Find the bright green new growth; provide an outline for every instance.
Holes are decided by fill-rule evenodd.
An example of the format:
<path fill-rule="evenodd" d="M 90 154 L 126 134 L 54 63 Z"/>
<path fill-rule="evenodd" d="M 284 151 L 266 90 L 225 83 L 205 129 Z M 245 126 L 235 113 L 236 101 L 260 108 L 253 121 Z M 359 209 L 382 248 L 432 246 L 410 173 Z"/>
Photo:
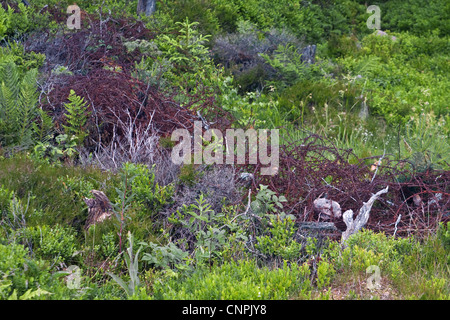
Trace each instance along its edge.
<path fill-rule="evenodd" d="M 279 269 L 270 269 L 267 267 L 259 268 L 254 260 L 247 261 L 246 260 L 227 262 L 210 270 L 204 268 L 196 270 L 189 278 L 181 279 L 174 277 L 162 282 L 155 283 L 154 288 L 154 295 L 156 299 L 178 299 L 182 300 L 186 299 L 213 300 L 245 300 L 286 299 L 292 296 L 306 294 L 310 287 L 310 280 L 309 282 L 310 271 L 307 264 L 298 265 L 294 264 L 289 265 L 286 261 Z"/>
<path fill-rule="evenodd" d="M 8 5 L 6 10 L 0 5 L 0 40 L 2 40 L 8 35 L 14 36 L 27 31 L 32 26 L 32 22 L 30 20 L 30 16 L 31 10 L 26 6 L 22 3 L 18 4 L 19 13 Z"/>
<path fill-rule="evenodd" d="M 75 91 L 71 89 L 68 99 L 71 102 L 64 104 L 66 111 L 66 119 L 67 125 L 63 126 L 66 134 L 70 136 L 70 135 L 74 135 L 77 139 L 77 144 L 81 145 L 86 137 L 88 136 L 88 132 L 84 129 L 86 124 L 88 115 L 91 114 L 87 110 L 86 103 L 83 97 L 76 95 Z"/>

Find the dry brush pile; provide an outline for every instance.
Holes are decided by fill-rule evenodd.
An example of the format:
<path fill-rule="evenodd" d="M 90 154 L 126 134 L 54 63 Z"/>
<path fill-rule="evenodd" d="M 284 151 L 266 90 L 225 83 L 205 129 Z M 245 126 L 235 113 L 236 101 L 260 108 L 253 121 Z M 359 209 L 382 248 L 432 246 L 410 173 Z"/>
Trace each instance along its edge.
<path fill-rule="evenodd" d="M 51 115 L 57 129 L 64 125 L 64 107 L 71 89 L 86 100 L 90 114 L 87 125 L 90 134 L 85 145 L 87 151 L 108 153 L 113 163 L 117 154 L 133 151 L 138 156 L 127 159 L 135 162 L 153 156 L 160 136 L 167 137 L 177 128 L 193 129 L 195 121 L 204 120 L 201 114 L 206 115 L 215 128 L 222 130 L 231 126 L 232 118 L 217 105 L 213 94 L 205 98 L 200 95 L 190 97 L 191 103 L 182 106 L 173 100 L 174 91 L 169 94 L 133 77 L 132 72 L 134 65 L 141 57 L 139 50 L 129 52 L 124 44 L 124 40 L 154 39 L 156 33 L 147 29 L 141 21 L 120 20 L 86 15 L 84 28 L 75 32 L 61 31 L 50 33 L 39 33 L 29 38 L 25 46 L 27 50 L 44 53 L 47 59 L 42 70 L 43 78 L 40 82 L 40 106 Z M 449 172 L 428 171 L 419 173 L 406 170 L 405 162 L 389 160 L 387 155 L 380 164 L 372 168 L 368 162 L 374 163 L 379 158 L 359 160 L 355 165 L 348 162 L 353 155 L 351 150 L 338 150 L 317 135 L 311 135 L 303 141 L 296 141 L 280 147 L 280 162 L 277 176 L 259 176 L 261 165 L 241 166 L 233 179 L 242 171 L 252 172 L 255 178 L 251 187 L 255 193 L 260 184 L 267 185 L 272 190 L 286 197 L 288 201 L 284 208 L 287 213 L 294 214 L 299 222 L 333 221 L 339 231 L 344 231 L 346 227 L 341 217 L 330 217 L 314 210 L 314 201 L 320 197 L 336 201 L 342 209 L 357 212 L 371 196 L 382 189 L 389 187 L 389 192 L 378 199 L 372 208 L 366 227 L 378 231 L 400 235 L 433 230 L 439 221 L 449 221 Z M 53 74 L 52 70 L 58 66 L 65 66 L 72 74 Z M 247 205 L 247 192 L 243 192 L 242 205 Z"/>
<path fill-rule="evenodd" d="M 371 209 L 369 219 L 364 227 L 377 231 L 404 236 L 412 234 L 422 235 L 435 230 L 439 222 L 450 222 L 449 204 L 450 200 L 450 172 L 433 170 L 419 172 L 408 169 L 407 161 L 390 160 L 388 155 L 362 159 L 358 159 L 357 163 L 352 164 L 350 158 L 356 158 L 351 150 L 338 149 L 319 136 L 312 134 L 303 140 L 280 146 L 280 161 L 277 176 L 259 175 L 261 164 L 244 169 L 251 169 L 255 177 L 252 187 L 255 191 L 260 184 L 268 185 L 270 189 L 285 196 L 288 201 L 284 206 L 286 213 L 294 214 L 299 222 L 309 222 L 332 221 L 338 230 L 345 231 L 346 227 L 341 211 L 352 210 L 355 218 L 361 207 L 377 192 L 388 187 L 388 192 L 378 198 Z M 317 199 L 325 199 L 333 201 L 339 205 L 339 214 L 324 214 L 324 210 L 318 210 Z M 334 236 L 340 237 L 339 231 Z"/>
<path fill-rule="evenodd" d="M 92 151 L 123 139 L 135 138 L 139 132 L 151 135 L 168 136 L 175 128 L 184 128 L 191 130 L 195 121 L 201 120 L 199 113 L 207 116 L 209 120 L 223 126 L 228 126 L 231 118 L 216 105 L 214 97 L 203 99 L 197 94 L 190 97 L 189 102 L 183 105 L 175 102 L 173 97 L 178 92 L 164 92 L 132 76 L 134 65 L 141 60 L 142 54 L 138 49 L 129 52 L 123 42 L 129 41 L 154 39 L 156 32 L 148 30 L 141 21 L 122 20 L 109 17 L 104 20 L 97 16 L 83 13 L 85 23 L 81 29 L 75 31 L 61 30 L 56 32 L 40 33 L 30 37 L 25 45 L 26 49 L 45 54 L 46 60 L 42 72 L 44 78 L 41 82 L 40 106 L 52 116 L 57 129 L 64 125 L 64 107 L 71 89 L 88 103 L 89 118 L 86 128 L 90 133 L 86 146 Z M 52 70 L 63 65 L 70 73 L 55 74 Z"/>

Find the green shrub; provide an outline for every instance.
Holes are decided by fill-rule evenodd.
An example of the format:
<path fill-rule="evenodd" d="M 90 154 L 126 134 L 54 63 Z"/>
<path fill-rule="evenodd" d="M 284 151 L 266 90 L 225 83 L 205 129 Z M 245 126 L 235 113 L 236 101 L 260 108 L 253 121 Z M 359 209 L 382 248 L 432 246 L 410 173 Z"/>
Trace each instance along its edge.
<path fill-rule="evenodd" d="M 18 3 L 18 10 L 14 9 L 8 5 L 7 11 L 0 4 L 0 40 L 4 39 L 6 36 L 17 37 L 29 30 L 32 26 L 32 22 L 30 18 L 31 12 L 32 9 L 26 6 L 22 3 Z"/>
<path fill-rule="evenodd" d="M 336 268 L 341 270 L 345 269 L 349 269 L 355 272 L 363 272 L 371 265 L 376 265 L 382 269 L 387 270 L 392 266 L 397 267 L 396 261 L 403 262 L 403 258 L 413 253 L 416 243 L 408 239 L 395 239 L 391 237 L 387 237 L 384 233 L 376 233 L 370 230 L 362 230 L 348 239 L 348 246 L 341 253 L 340 248 L 336 247 L 324 255 L 328 256 L 329 253 L 332 259 L 336 259 Z M 390 270 L 394 272 L 397 270 Z"/>
<path fill-rule="evenodd" d="M 317 286 L 319 290 L 325 289 L 329 286 L 335 272 L 333 265 L 328 262 L 324 260 L 322 260 L 318 263 L 317 272 Z"/>
<path fill-rule="evenodd" d="M 358 40 L 355 36 L 341 35 L 332 34 L 326 44 L 324 54 L 329 57 L 336 58 L 342 57 L 348 55 L 355 55 L 358 51 Z"/>
<path fill-rule="evenodd" d="M 259 268 L 254 261 L 227 262 L 220 266 L 215 265 L 211 270 L 204 268 L 196 270 L 193 274 L 185 278 L 173 277 L 163 282 L 155 282 L 153 289 L 155 299 L 160 299 L 231 300 L 247 300 L 286 299 L 307 292 L 310 287 L 309 275 L 310 273 L 309 267 L 305 264 L 301 266 L 295 264 L 289 265 L 285 262 L 282 268 L 271 270 L 266 267 Z"/>
<path fill-rule="evenodd" d="M 297 39 L 293 34 L 283 29 L 272 28 L 267 32 L 263 32 L 254 24 L 249 21 L 243 20 L 237 21 L 237 29 L 235 33 L 218 36 L 213 43 L 212 52 L 215 62 L 225 66 L 235 79 L 234 86 L 238 88 L 239 93 L 244 93 L 257 90 L 261 91 L 269 80 L 274 80 L 282 76 L 282 72 L 278 73 L 267 61 L 264 56 L 271 58 L 277 48 L 282 45 L 288 46 L 294 46 L 297 50 L 302 50 L 302 42 Z"/>
<path fill-rule="evenodd" d="M 198 173 L 196 169 L 193 164 L 185 164 L 180 168 L 180 172 L 178 177 L 180 182 L 187 185 L 192 186 L 195 184 L 198 177 Z"/>
<path fill-rule="evenodd" d="M 276 217 L 271 217 L 270 220 L 272 227 L 268 229 L 267 235 L 256 237 L 257 242 L 254 247 L 264 254 L 280 258 L 284 260 L 299 261 L 301 257 L 302 244 L 296 241 L 294 237 L 296 230 L 294 226 L 295 220 L 288 216 L 283 219 Z"/>
<path fill-rule="evenodd" d="M 361 108 L 361 85 L 358 79 L 349 79 L 349 82 L 341 81 L 337 81 L 331 84 L 324 82 L 320 82 L 300 81 L 282 92 L 279 96 L 278 101 L 279 108 L 281 113 L 287 114 L 286 118 L 287 122 L 293 122 L 301 126 L 305 125 L 309 128 L 315 128 L 315 131 L 327 137 L 337 137 L 344 132 L 349 136 L 357 127 L 356 123 L 364 124 L 359 118 L 358 114 Z"/>
<path fill-rule="evenodd" d="M 19 43 L 11 41 L 12 42 L 7 42 L 6 46 L 0 48 L 0 65 L 9 62 L 13 62 L 16 66 L 19 74 L 22 75 L 29 70 L 34 69 L 38 69 L 43 66 L 45 59 L 45 54 L 37 53 L 33 51 L 26 51 L 23 45 Z"/>
<path fill-rule="evenodd" d="M 288 45 L 279 45 L 276 51 L 274 51 L 273 58 L 266 54 L 261 54 L 265 61 L 270 64 L 273 68 L 277 70 L 283 87 L 289 86 L 299 81 L 310 81 L 314 79 L 318 79 L 322 76 L 321 67 L 318 63 L 309 65 L 303 62 L 301 58 L 302 54 L 292 45 L 286 44 Z"/>
<path fill-rule="evenodd" d="M 185 231 L 185 238 L 178 241 L 181 247 L 186 247 L 193 252 L 193 256 L 197 264 L 201 265 L 206 261 L 210 261 L 220 257 L 223 247 L 227 245 L 226 232 L 219 224 L 223 215 L 212 210 L 210 205 L 205 199 L 203 194 L 200 194 L 195 204 L 188 205 L 184 204 L 176 213 L 171 216 L 169 221 L 181 226 Z"/>
<path fill-rule="evenodd" d="M 182 204 L 180 208 L 169 216 L 167 221 L 171 224 L 170 232 L 164 236 L 169 239 L 169 245 L 173 247 L 175 245 L 187 253 L 190 253 L 190 258 L 185 260 L 186 266 L 179 263 L 176 267 L 180 270 L 189 269 L 189 264 L 193 267 L 199 267 L 206 264 L 210 265 L 217 261 L 225 261 L 230 258 L 242 257 L 246 257 L 247 253 L 243 246 L 248 240 L 248 233 L 246 225 L 248 224 L 248 217 L 237 215 L 235 206 L 224 206 L 217 212 L 213 210 L 205 198 L 205 194 L 201 194 L 191 205 Z M 181 255 L 180 251 L 177 255 Z M 171 244 L 172 240 L 174 245 Z"/>
<path fill-rule="evenodd" d="M 394 1 L 388 1 L 379 4 L 382 12 L 382 27 L 384 30 L 401 31 L 407 31 L 413 34 L 418 35 L 426 34 L 432 31 L 437 31 L 442 36 L 448 35 L 450 32 L 448 24 L 445 23 L 446 19 L 445 12 L 448 16 L 449 4 L 445 1 L 434 1 L 425 6 L 421 0 L 409 0 L 405 1 L 398 0 Z"/>
<path fill-rule="evenodd" d="M 223 5 L 218 5 L 220 1 L 190 0 L 178 0 L 174 1 L 162 1 L 159 8 L 165 13 L 169 13 L 171 18 L 174 23 L 185 21 L 187 17 L 191 21 L 195 21 L 199 23 L 201 33 L 215 35 L 219 30 L 219 19 L 220 15 L 215 10 L 219 8 L 227 8 Z M 160 14 L 157 10 L 156 15 Z M 231 13 L 228 9 L 226 12 Z"/>
<path fill-rule="evenodd" d="M 212 97 L 220 90 L 225 79 L 224 70 L 214 65 L 209 54 L 206 45 L 211 35 L 202 35 L 197 28 L 198 22 L 192 22 L 187 18 L 182 22 L 175 22 L 178 29 L 176 33 L 162 34 L 156 37 L 154 41 L 158 49 L 151 49 L 151 54 L 157 56 L 156 60 L 154 56 L 142 60 L 137 66 L 137 74 L 151 82 L 155 82 L 155 75 L 158 86 L 165 83 L 169 83 L 170 88 L 164 88 L 174 95 L 174 99 L 182 105 L 187 105 L 191 108 L 198 106 L 207 101 Z M 207 111 L 205 108 L 203 116 L 208 116 Z M 199 100 L 197 94 L 201 97 Z"/>
<path fill-rule="evenodd" d="M 96 267 L 90 264 L 96 262 L 94 261 L 105 260 L 105 261 L 115 259 L 119 253 L 119 244 L 116 226 L 111 226 L 111 223 L 105 222 L 101 224 L 98 224 L 91 228 L 89 230 L 85 235 L 85 242 L 81 249 L 85 252 L 89 252 L 93 261 L 86 259 L 86 268 Z"/>
<path fill-rule="evenodd" d="M 437 235 L 439 239 L 441 239 L 442 242 L 445 249 L 450 252 L 450 221 L 449 223 L 448 221 L 446 226 L 445 223 L 440 223 Z M 450 260 L 449 259 L 449 262 L 450 264 Z M 450 254 L 449 257 L 450 258 Z"/>
<path fill-rule="evenodd" d="M 95 189 L 93 182 L 89 181 L 84 177 L 73 177 L 66 175 L 67 176 L 58 177 L 57 180 L 62 186 L 64 193 L 72 194 L 75 201 L 81 201 L 85 198 L 91 198 L 91 190 Z"/>
<path fill-rule="evenodd" d="M 8 186 L 8 189 L 15 192 L 16 198 L 23 199 L 24 204 L 28 206 L 28 212 L 33 214 L 27 214 L 27 225 L 32 226 L 47 225 L 51 226 L 56 224 L 65 225 L 72 225 L 77 228 L 84 219 L 87 214 L 86 205 L 81 199 L 76 199 L 75 192 L 83 192 L 84 189 L 80 189 L 73 192 L 69 192 L 62 182 L 66 179 L 80 180 L 91 181 L 96 186 L 101 186 L 101 190 L 108 194 L 112 200 L 116 196 L 116 192 L 115 188 L 118 184 L 118 176 L 93 167 L 57 166 L 50 166 L 34 160 L 29 156 L 21 154 L 17 154 L 12 157 L 0 159 L 0 185 Z M 28 203 L 28 196 L 30 199 Z"/>
<path fill-rule="evenodd" d="M 38 141 L 34 147 L 31 157 L 38 162 L 43 163 L 50 166 L 61 166 L 62 161 L 66 161 L 71 162 L 76 154 L 77 152 L 76 147 L 79 141 L 75 135 L 59 134 L 54 139 L 55 143 L 49 140 L 52 139 L 51 135 L 42 141 L 44 142 Z"/>
<path fill-rule="evenodd" d="M 155 181 L 155 164 L 151 169 L 144 165 L 136 165 L 136 175 L 131 184 L 132 191 L 135 195 L 135 200 L 144 207 L 144 209 L 149 211 L 152 213 L 157 213 L 165 205 L 170 201 L 174 190 L 173 185 L 161 186 Z"/>
<path fill-rule="evenodd" d="M 183 270 L 187 263 L 183 264 L 190 253 L 184 251 L 177 247 L 174 243 L 170 243 L 164 246 L 161 246 L 155 243 L 149 243 L 148 246 L 151 252 L 144 252 L 142 260 L 147 262 L 151 266 L 155 268 L 166 269 L 176 269 Z"/>
<path fill-rule="evenodd" d="M 254 201 L 251 202 L 251 207 L 254 212 L 259 215 L 274 214 L 281 213 L 283 208 L 282 202 L 288 202 L 284 196 L 277 196 L 275 192 L 269 189 L 268 186 L 260 185 L 259 189 Z"/>
<path fill-rule="evenodd" d="M 55 263 L 64 262 L 67 264 L 71 262 L 77 249 L 77 242 L 73 228 L 64 227 L 58 224 L 52 227 L 45 225 L 34 227 L 26 227 L 25 229 L 17 231 L 20 233 L 19 240 L 30 241 L 33 254 L 37 257 L 48 260 L 50 260 Z"/>
<path fill-rule="evenodd" d="M 7 200 L 4 202 L 8 202 L 4 209 L 1 211 L 2 223 L 2 228 L 6 235 L 14 234 L 15 230 L 20 229 L 26 225 L 26 217 L 30 215 L 28 204 L 26 204 L 23 200 L 19 198 L 11 191 L 8 196 L 8 190 L 0 189 L 3 194 L 3 200 Z M 30 199 L 29 195 L 28 202 Z M 10 197 L 10 199 L 7 198 Z"/>
<path fill-rule="evenodd" d="M 368 104 L 372 114 L 381 115 L 391 124 L 403 124 L 423 112 L 429 112 L 433 110 L 437 117 L 448 116 L 447 99 L 448 101 L 448 91 L 446 86 L 448 75 L 448 65 L 441 64 L 447 59 L 448 45 L 448 39 L 444 40 L 433 35 L 425 37 L 419 37 L 407 34 L 394 34 L 397 39 L 392 39 L 391 35 L 380 35 L 375 33 L 363 38 L 361 49 L 355 54 L 350 54 L 336 60 L 338 64 L 342 66 L 344 73 L 349 73 L 353 76 L 361 75 L 368 100 Z"/>
<path fill-rule="evenodd" d="M 13 202 L 14 192 L 8 189 L 2 185 L 0 185 L 0 213 L 3 215 L 1 216 L 9 214 L 11 202 L 12 200 Z"/>
<path fill-rule="evenodd" d="M 22 296 L 28 289 L 37 289 L 48 280 L 48 274 L 45 274 L 46 269 L 42 262 L 42 261 L 30 259 L 27 249 L 22 245 L 14 243 L 7 245 L 0 243 L 0 293 L 3 299 L 9 298 L 15 291 L 16 296 Z"/>

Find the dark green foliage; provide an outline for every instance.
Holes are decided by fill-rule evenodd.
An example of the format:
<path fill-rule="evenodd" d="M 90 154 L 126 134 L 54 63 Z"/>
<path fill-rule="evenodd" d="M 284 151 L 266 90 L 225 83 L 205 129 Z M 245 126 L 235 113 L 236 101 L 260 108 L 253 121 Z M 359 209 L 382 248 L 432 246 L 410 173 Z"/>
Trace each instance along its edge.
<path fill-rule="evenodd" d="M 25 50 L 23 45 L 19 43 L 11 41 L 6 43 L 6 46 L 0 48 L 0 64 L 8 62 L 13 62 L 16 66 L 20 75 L 22 75 L 27 71 L 33 69 L 38 69 L 44 65 L 45 55 L 31 51 Z"/>
<path fill-rule="evenodd" d="M 37 100 L 36 85 L 37 69 L 28 70 L 23 76 L 21 76 L 14 62 L 8 62 L 0 66 L 0 143 L 5 146 L 17 145 L 21 148 L 26 148 L 32 144 L 32 123 L 37 115 Z"/>
<path fill-rule="evenodd" d="M 330 37 L 327 43 L 326 51 L 324 52 L 327 56 L 331 57 L 335 57 L 337 58 L 342 57 L 348 54 L 353 55 L 358 52 L 358 40 L 355 36 L 339 35 L 334 34 L 330 36 Z"/>
<path fill-rule="evenodd" d="M 217 13 L 214 11 L 215 7 L 214 1 L 202 0 L 178 0 L 174 1 L 161 1 L 160 6 L 164 12 L 170 12 L 172 18 L 174 22 L 183 22 L 187 18 L 191 21 L 197 21 L 200 25 L 200 33 L 204 34 L 215 35 L 219 30 L 219 21 Z"/>
<path fill-rule="evenodd" d="M 435 1 L 424 4 L 424 2 L 419 0 L 411 0 L 403 1 L 398 0 L 394 1 L 387 1 L 379 5 L 383 13 L 382 29 L 394 31 L 408 31 L 417 35 L 426 34 L 432 31 L 437 30 L 442 37 L 450 34 L 450 28 L 448 24 L 448 20 L 450 15 L 450 4 L 445 1 Z"/>
<path fill-rule="evenodd" d="M 8 36 L 12 38 L 15 38 L 20 36 L 31 29 L 32 25 L 31 18 L 31 9 L 23 4 L 22 2 L 17 5 L 12 7 L 8 4 L 4 6 L 0 4 L 0 40 L 3 40 L 3 38 Z"/>
<path fill-rule="evenodd" d="M 283 219 L 272 217 L 271 222 L 273 227 L 268 229 L 268 234 L 263 236 L 257 237 L 257 244 L 255 247 L 262 253 L 271 257 L 277 257 L 285 260 L 296 261 L 301 259 L 302 244 L 295 240 L 295 235 L 296 229 L 294 226 L 294 221 L 288 217 Z"/>
<path fill-rule="evenodd" d="M 216 38 L 212 49 L 212 53 L 216 62 L 225 66 L 228 71 L 232 73 L 235 79 L 235 84 L 239 89 L 239 93 L 245 93 L 251 91 L 260 90 L 265 86 L 268 81 L 280 78 L 280 76 L 270 63 L 270 59 L 276 55 L 276 50 L 281 46 L 292 46 L 294 51 L 299 52 L 302 48 L 302 42 L 295 38 L 294 34 L 282 29 L 272 28 L 266 32 L 258 29 L 256 25 L 248 21 L 239 21 L 237 24 L 237 29 L 235 33 L 225 35 Z M 300 54 L 295 56 L 300 58 Z"/>
<path fill-rule="evenodd" d="M 444 223 L 441 223 L 438 230 L 438 237 L 442 242 L 444 246 L 445 249 L 450 252 L 450 222 L 448 222 L 446 226 Z M 449 257 L 450 259 L 450 254 Z"/>
<path fill-rule="evenodd" d="M 132 180 L 131 187 L 132 191 L 135 195 L 135 201 L 142 205 L 145 210 L 151 213 L 159 212 L 166 203 L 169 202 L 171 197 L 173 193 L 173 187 L 170 185 L 164 187 L 159 185 L 155 179 L 154 166 L 150 169 L 145 166 L 138 166 L 136 169 L 137 173 L 136 178 Z"/>
<path fill-rule="evenodd" d="M 359 108 L 355 108 L 355 105 L 361 103 L 360 95 L 361 93 L 361 89 L 358 84 L 350 87 L 341 82 L 337 82 L 331 85 L 324 82 L 300 81 L 283 91 L 278 100 L 282 110 L 290 110 L 292 106 L 299 109 L 304 120 L 310 119 L 315 117 L 314 114 L 321 114 L 326 103 L 338 112 L 355 112 L 359 111 Z"/>
<path fill-rule="evenodd" d="M 64 182 L 64 176 L 72 177 L 83 176 L 85 180 L 89 181 L 93 184 L 95 188 L 102 188 L 113 200 L 115 195 L 114 185 L 117 185 L 117 179 L 94 168 L 66 167 L 67 166 L 55 167 L 41 164 L 22 155 L 17 155 L 12 158 L 0 160 L 0 185 L 8 186 L 8 189 L 15 192 L 16 197 L 26 200 L 29 195 L 32 197 L 29 204 L 29 212 L 36 210 L 42 214 L 36 215 L 31 214 L 27 219 L 28 225 L 33 226 L 44 224 L 52 226 L 56 224 L 67 225 L 72 225 L 78 229 L 83 222 L 83 217 L 88 214 L 84 203 L 76 194 L 75 190 L 71 189 L 68 184 Z"/>
<path fill-rule="evenodd" d="M 251 91 L 261 90 L 264 86 L 264 84 L 268 76 L 264 66 L 260 63 L 253 67 L 240 73 L 240 74 L 235 77 L 235 84 L 239 89 L 239 93 L 243 93 Z"/>
<path fill-rule="evenodd" d="M 180 169 L 179 179 L 181 183 L 191 186 L 194 185 L 197 179 L 198 172 L 193 164 L 185 164 L 187 165 L 183 165 Z"/>

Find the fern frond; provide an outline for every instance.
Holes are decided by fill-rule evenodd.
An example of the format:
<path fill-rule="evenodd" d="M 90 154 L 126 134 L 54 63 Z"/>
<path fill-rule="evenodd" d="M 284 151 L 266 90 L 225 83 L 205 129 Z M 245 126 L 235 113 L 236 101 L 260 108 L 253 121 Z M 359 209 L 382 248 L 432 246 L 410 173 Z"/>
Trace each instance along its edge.
<path fill-rule="evenodd" d="M 52 117 L 48 115 L 45 111 L 41 109 L 37 109 L 38 118 L 32 125 L 32 129 L 36 140 L 43 143 L 48 142 L 52 135 L 54 131 L 53 120 L 52 122 Z"/>
<path fill-rule="evenodd" d="M 364 59 L 357 63 L 356 64 L 354 68 L 354 73 L 358 75 L 358 74 L 364 77 L 372 76 L 375 71 L 380 64 L 380 60 L 382 59 L 376 56 L 366 56 L 365 59 Z"/>
<path fill-rule="evenodd" d="M 19 128 L 18 143 L 21 145 L 27 145 L 31 143 L 32 139 L 32 134 L 31 125 L 37 114 L 37 107 L 36 109 L 37 99 L 36 84 L 37 70 L 33 69 L 26 72 L 21 82 L 20 90 L 19 105 L 20 107 L 18 111 L 18 114 L 21 120 L 19 123 Z"/>
<path fill-rule="evenodd" d="M 15 122 L 15 120 L 18 108 L 14 94 L 11 90 L 5 83 L 6 82 L 1 82 L 0 85 L 0 115 L 5 121 L 10 122 Z"/>
<path fill-rule="evenodd" d="M 20 118 L 18 114 L 19 107 L 17 103 L 19 92 L 19 75 L 16 67 L 13 62 L 5 62 L 0 67 L 0 116 L 2 120 L 0 124 L 0 140 L 3 145 L 8 145 L 13 143 L 18 122 Z"/>
<path fill-rule="evenodd" d="M 36 84 L 37 70 L 33 69 L 26 72 L 21 80 L 18 69 L 14 62 L 7 61 L 0 66 L 0 115 L 2 119 L 0 122 L 0 141 L 5 145 L 19 144 L 21 148 L 28 146 L 32 141 L 32 123 L 37 114 L 37 101 Z"/>
<path fill-rule="evenodd" d="M 65 104 L 66 114 L 66 119 L 67 125 L 63 125 L 66 134 L 71 135 L 75 135 L 78 140 L 78 144 L 82 143 L 84 139 L 88 134 L 85 130 L 85 126 L 87 121 L 87 117 L 89 113 L 87 110 L 86 104 L 87 104 L 83 97 L 76 95 L 75 91 L 71 89 L 68 99 L 70 102 Z"/>
<path fill-rule="evenodd" d="M 31 116 L 35 115 L 37 111 L 36 112 L 36 107 L 38 96 L 36 90 L 36 84 L 37 70 L 33 69 L 25 73 L 21 83 L 20 90 L 20 104 L 19 102 L 20 107 L 19 114 L 23 119 L 27 120 L 29 119 L 24 118 L 26 114 L 30 114 L 31 111 Z"/>
<path fill-rule="evenodd" d="M 17 100 L 19 96 L 20 89 L 19 88 L 19 73 L 15 64 L 16 63 L 10 62 L 6 62 L 3 66 L 0 71 L 0 78 L 5 84 L 7 88 L 11 91 L 12 95 L 13 98 Z"/>

